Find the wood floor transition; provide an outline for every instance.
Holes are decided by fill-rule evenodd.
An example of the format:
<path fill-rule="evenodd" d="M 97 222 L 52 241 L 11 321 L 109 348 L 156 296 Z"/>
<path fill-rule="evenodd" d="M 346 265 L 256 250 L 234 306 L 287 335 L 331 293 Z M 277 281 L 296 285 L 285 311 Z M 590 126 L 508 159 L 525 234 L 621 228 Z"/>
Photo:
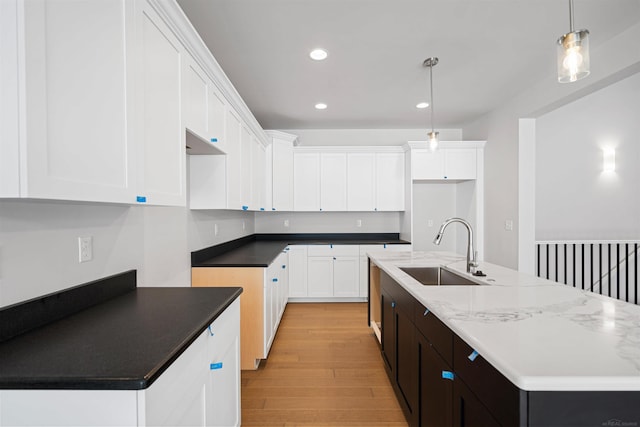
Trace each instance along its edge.
<path fill-rule="evenodd" d="M 242 426 L 389 426 L 398 427 L 407 425 L 385 372 L 378 345 L 367 324 L 367 303 L 325 303 L 319 304 L 291 303 L 287 306 L 267 361 L 263 361 L 257 371 L 242 371 Z"/>

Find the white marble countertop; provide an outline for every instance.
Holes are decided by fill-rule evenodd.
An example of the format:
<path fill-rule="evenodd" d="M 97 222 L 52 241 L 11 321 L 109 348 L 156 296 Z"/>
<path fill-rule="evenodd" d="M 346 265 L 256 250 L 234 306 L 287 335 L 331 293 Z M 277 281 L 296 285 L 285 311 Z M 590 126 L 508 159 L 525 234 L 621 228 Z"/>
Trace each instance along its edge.
<path fill-rule="evenodd" d="M 471 277 L 465 270 L 465 262 L 462 256 L 443 252 L 370 252 L 369 256 L 373 262 L 393 278 L 506 377 L 520 389 L 529 391 L 640 390 L 640 306 L 606 297 L 484 262 L 480 262 L 480 269 L 488 275 L 483 278 Z M 444 266 L 485 286 L 424 286 L 400 269 L 410 267 Z"/>

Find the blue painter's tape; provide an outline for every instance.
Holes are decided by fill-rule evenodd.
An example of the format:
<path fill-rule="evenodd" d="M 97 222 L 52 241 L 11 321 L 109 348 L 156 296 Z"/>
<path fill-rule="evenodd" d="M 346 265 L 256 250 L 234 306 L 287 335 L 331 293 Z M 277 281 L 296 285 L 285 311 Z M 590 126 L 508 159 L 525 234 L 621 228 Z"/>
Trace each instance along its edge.
<path fill-rule="evenodd" d="M 260 211 L 264 211 L 265 209 L 261 207 L 260 210 Z"/>
<path fill-rule="evenodd" d="M 244 211 L 248 210 L 248 206 L 244 205 L 242 206 L 242 210 L 246 210 Z"/>
<path fill-rule="evenodd" d="M 147 199 L 146 201 L 146 196 L 136 196 L 136 202 L 141 203 L 146 203 Z"/>
<path fill-rule="evenodd" d="M 223 362 L 220 362 L 216 363 L 211 363 L 210 366 L 210 370 L 214 370 L 221 369 L 223 366 Z"/>
<path fill-rule="evenodd" d="M 395 302 L 392 302 L 391 305 L 392 308 L 395 308 L 396 304 Z"/>
<path fill-rule="evenodd" d="M 275 211 L 277 209 L 273 207 L 272 206 L 272 211 Z"/>
<path fill-rule="evenodd" d="M 383 244 L 383 248 L 386 249 L 387 248 L 387 244 Z"/>
<path fill-rule="evenodd" d="M 442 371 L 442 377 L 443 379 L 454 380 L 454 373 L 450 371 Z"/>
<path fill-rule="evenodd" d="M 330 248 L 333 248 L 333 244 L 330 244 Z"/>
<path fill-rule="evenodd" d="M 272 281 L 273 282 L 278 282 L 278 279 L 277 278 L 273 278 Z"/>
<path fill-rule="evenodd" d="M 282 269 L 286 269 L 286 265 L 282 265 Z"/>
<path fill-rule="evenodd" d="M 218 139 L 216 138 L 212 138 L 209 140 L 213 143 L 214 142 L 218 142 Z"/>
<path fill-rule="evenodd" d="M 214 336 L 214 334 L 211 328 L 211 326 L 208 326 L 208 330 L 210 334 L 210 336 Z"/>
<path fill-rule="evenodd" d="M 478 354 L 478 352 L 474 350 L 473 351 L 468 357 L 469 360 L 473 362 L 477 358 Z"/>
<path fill-rule="evenodd" d="M 429 308 L 425 309 L 425 311 L 423 315 L 424 316 L 425 316 L 429 313 L 429 309 L 427 309 Z"/>

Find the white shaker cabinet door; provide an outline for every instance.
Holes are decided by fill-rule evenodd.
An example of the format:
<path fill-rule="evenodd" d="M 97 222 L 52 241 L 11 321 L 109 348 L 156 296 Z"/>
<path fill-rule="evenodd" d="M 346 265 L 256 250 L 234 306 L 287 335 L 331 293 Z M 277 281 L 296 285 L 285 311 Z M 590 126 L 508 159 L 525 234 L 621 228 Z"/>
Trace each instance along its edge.
<path fill-rule="evenodd" d="M 283 141 L 274 139 L 272 145 L 273 154 L 272 183 L 272 206 L 275 210 L 282 211 L 290 211 L 294 209 L 294 197 L 293 193 L 294 185 L 294 168 L 293 145 L 287 141 Z"/>
<path fill-rule="evenodd" d="M 294 211 L 320 211 L 320 153 L 294 153 Z"/>
<path fill-rule="evenodd" d="M 326 257 L 308 257 L 308 288 L 307 297 L 333 297 L 333 274 L 334 266 L 333 257 L 328 256 Z"/>
<path fill-rule="evenodd" d="M 241 405 L 240 336 L 240 299 L 238 298 L 213 322 L 211 329 L 213 336 L 209 337 L 208 355 L 205 366 L 208 362 L 208 378 L 205 395 L 206 399 L 205 425 L 225 427 L 230 426 L 239 426 L 241 422 Z"/>
<path fill-rule="evenodd" d="M 324 211 L 347 211 L 347 160 L 346 153 L 321 153 L 320 180 L 320 209 Z"/>
<path fill-rule="evenodd" d="M 227 209 L 240 210 L 242 205 L 242 160 L 241 137 L 241 131 L 242 127 L 240 119 L 235 111 L 230 108 L 227 113 L 226 118 L 226 173 Z"/>
<path fill-rule="evenodd" d="M 135 56 L 132 40 L 128 35 L 133 31 L 133 2 L 104 0 L 80 2 L 60 1 L 56 2 L 32 1 L 20 2 L 2 1 L 0 27 L 15 30 L 15 34 L 2 34 L 2 78 L 2 136 L 0 146 L 2 172 L 0 194 L 12 197 L 131 203 L 135 203 L 136 187 L 136 139 L 132 133 L 133 99 L 127 95 L 134 89 L 133 78 Z M 5 140 L 5 132 L 11 129 L 8 119 L 22 113 L 25 127 Z M 5 114 L 5 104 L 10 98 L 16 102 L 9 112 Z M 10 36 L 15 36 L 15 50 L 8 51 Z M 16 13 L 21 4 L 24 9 L 24 15 Z M 17 110 L 20 102 L 24 110 Z"/>
<path fill-rule="evenodd" d="M 376 162 L 376 157 L 375 153 L 347 153 L 347 210 L 352 211 L 373 211 L 376 207 L 375 201 L 376 191 L 376 172 L 375 168 Z"/>
<path fill-rule="evenodd" d="M 288 253 L 288 281 L 289 297 L 297 298 L 298 297 L 306 297 L 308 293 L 307 288 L 308 279 L 307 274 L 308 258 L 306 245 L 290 245 Z"/>
<path fill-rule="evenodd" d="M 185 135 L 181 114 L 181 74 L 183 55 L 182 46 L 168 26 L 152 7 L 145 1 L 139 1 L 137 15 L 137 77 L 136 81 L 137 95 L 136 126 L 137 126 L 139 165 L 139 195 L 146 198 L 146 203 L 164 205 L 186 205 L 186 179 L 185 172 L 186 162 Z"/>
<path fill-rule="evenodd" d="M 476 170 L 477 169 L 476 162 L 477 154 L 475 148 L 458 148 L 454 149 L 447 149 L 445 153 L 445 179 L 466 180 L 476 179 L 477 175 Z"/>
<path fill-rule="evenodd" d="M 183 89 L 184 95 L 184 106 L 183 110 L 185 117 L 185 125 L 188 130 L 204 139 L 207 139 L 208 129 L 208 90 L 209 82 L 204 72 L 191 56 L 185 54 L 185 64 Z"/>
<path fill-rule="evenodd" d="M 343 257 L 339 256 L 334 258 L 333 274 L 334 278 L 333 289 L 333 297 L 359 297 L 359 257 L 355 256 L 349 257 Z"/>
<path fill-rule="evenodd" d="M 405 158 L 404 153 L 376 153 L 376 211 L 401 211 L 405 210 L 405 167 Z"/>
<path fill-rule="evenodd" d="M 208 86 L 208 127 L 207 140 L 224 152 L 226 152 L 226 127 L 227 101 L 215 85 L 211 81 Z"/>

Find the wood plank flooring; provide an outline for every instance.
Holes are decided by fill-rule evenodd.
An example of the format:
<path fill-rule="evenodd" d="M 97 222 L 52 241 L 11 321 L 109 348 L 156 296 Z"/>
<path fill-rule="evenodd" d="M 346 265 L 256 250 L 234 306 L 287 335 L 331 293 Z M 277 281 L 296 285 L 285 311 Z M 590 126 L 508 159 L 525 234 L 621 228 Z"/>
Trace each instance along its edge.
<path fill-rule="evenodd" d="M 384 426 L 403 427 L 407 425 L 385 372 L 377 342 L 366 324 L 367 314 L 367 303 L 290 303 L 287 307 L 267 361 L 263 361 L 257 371 L 242 371 L 242 426 Z"/>

